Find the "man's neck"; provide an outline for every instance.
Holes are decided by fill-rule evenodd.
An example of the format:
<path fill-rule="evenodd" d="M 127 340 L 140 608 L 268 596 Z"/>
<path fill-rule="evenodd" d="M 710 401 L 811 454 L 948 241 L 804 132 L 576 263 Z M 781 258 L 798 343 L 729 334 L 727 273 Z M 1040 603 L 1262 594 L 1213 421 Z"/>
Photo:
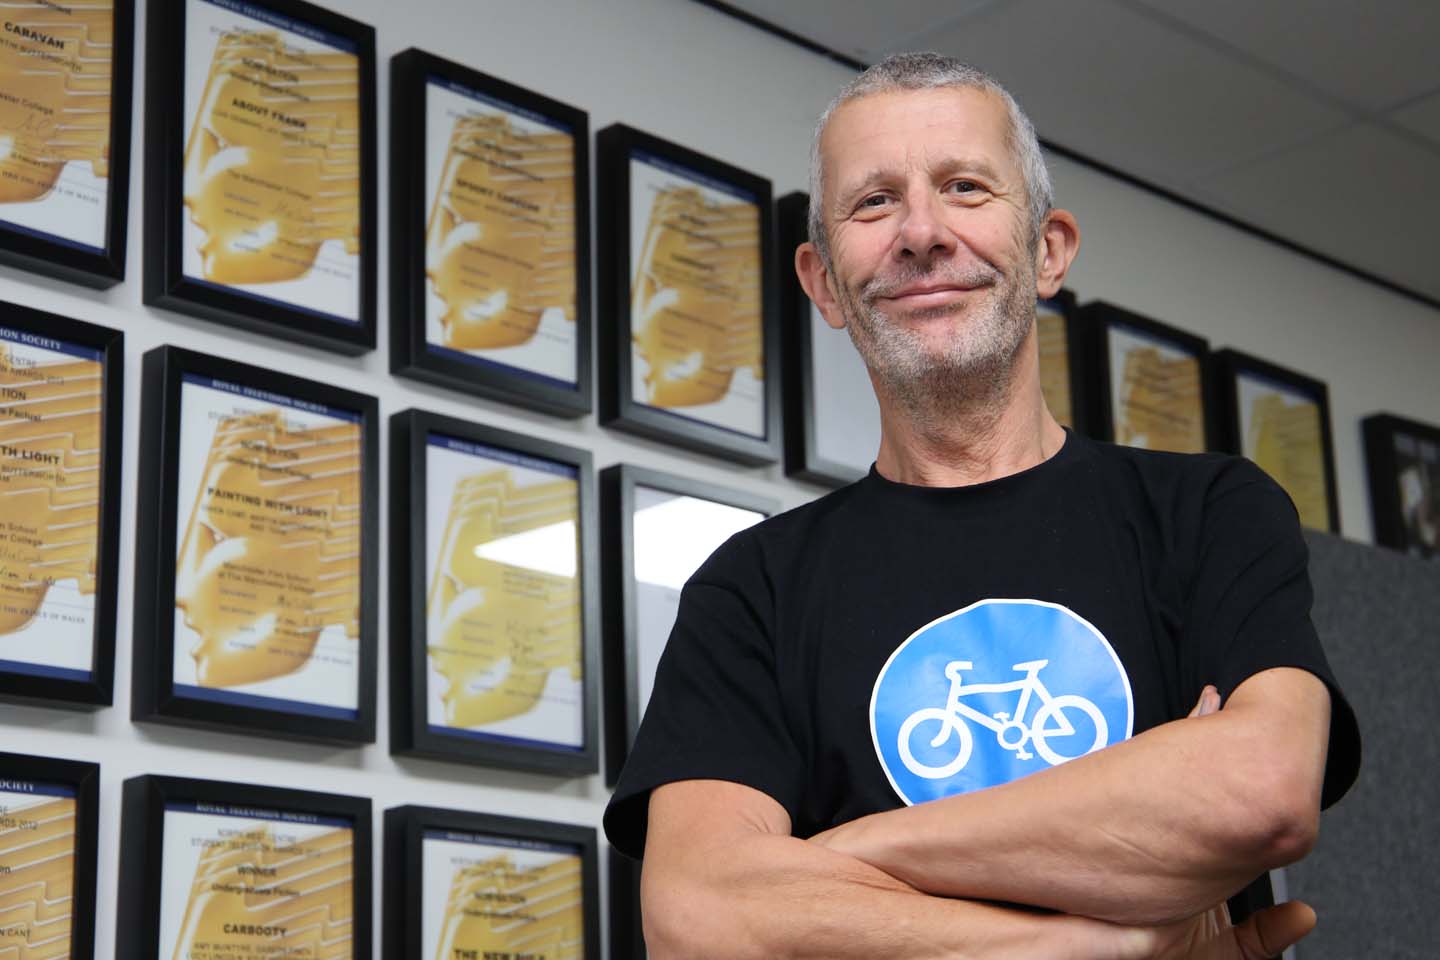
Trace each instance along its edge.
<path fill-rule="evenodd" d="M 977 394 L 961 407 L 948 410 L 944 418 L 913 416 L 900 404 L 877 389 L 881 409 L 882 437 L 875 468 L 885 479 L 912 485 L 947 487 L 977 484 L 1022 472 L 1050 458 L 1065 444 L 1065 432 L 1046 408 L 1039 382 L 1037 345 L 1033 334 L 1019 352 L 1013 374 L 990 396 Z"/>

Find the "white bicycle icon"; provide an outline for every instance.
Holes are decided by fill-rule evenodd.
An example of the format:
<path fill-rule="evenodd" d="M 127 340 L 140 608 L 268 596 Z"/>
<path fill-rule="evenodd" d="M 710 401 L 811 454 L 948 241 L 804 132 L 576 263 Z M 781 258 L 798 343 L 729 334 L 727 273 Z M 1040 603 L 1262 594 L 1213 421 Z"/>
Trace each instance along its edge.
<path fill-rule="evenodd" d="M 1039 660 L 1013 664 L 1013 669 L 1026 675 L 1010 682 L 964 684 L 961 673 L 973 669 L 971 661 L 950 661 L 943 671 L 951 684 L 945 707 L 920 708 L 906 718 L 899 728 L 898 747 L 901 760 L 911 773 L 929 779 L 946 779 L 965 768 L 972 753 L 974 738 L 966 718 L 995 732 L 997 743 L 1006 750 L 1014 750 L 1018 759 L 1029 759 L 1035 756 L 1025 749 L 1028 743 L 1052 767 L 1098 750 L 1106 744 L 1109 729 L 1101 710 L 1090 700 L 1075 694 L 1053 696 L 1037 675 L 1050 661 Z M 919 727 L 929 722 L 939 722 L 938 730 L 928 740 L 930 748 L 939 748 L 954 733 L 958 743 L 958 753 L 946 764 L 934 767 L 916 759 L 910 745 Z M 1072 708 L 1088 716 L 1094 728 L 1094 742 L 1086 749 L 1069 757 L 1050 747 L 1048 737 L 1075 735 L 1076 728 L 1065 715 Z M 974 694 L 1015 692 L 1020 693 L 1014 713 L 1002 712 L 987 716 L 964 702 L 961 698 Z M 1028 726 L 1024 718 L 1033 698 L 1040 701 Z M 927 737 L 927 729 L 918 731 L 921 737 Z"/>

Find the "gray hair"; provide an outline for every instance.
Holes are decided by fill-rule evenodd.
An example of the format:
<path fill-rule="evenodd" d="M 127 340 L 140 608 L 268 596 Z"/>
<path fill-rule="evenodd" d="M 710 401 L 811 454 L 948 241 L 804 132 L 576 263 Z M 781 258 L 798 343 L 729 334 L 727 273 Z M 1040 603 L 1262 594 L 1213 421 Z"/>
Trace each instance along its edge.
<path fill-rule="evenodd" d="M 981 90 L 998 96 L 1006 106 L 1009 120 L 1007 142 L 1020 166 L 1026 192 L 1032 238 L 1038 237 L 1054 201 L 1050 177 L 1032 123 L 1008 91 L 989 75 L 954 58 L 935 53 L 906 53 L 893 55 L 867 69 L 843 88 L 821 114 L 813 135 L 810 160 L 810 201 L 808 219 L 809 239 L 817 249 L 827 269 L 831 266 L 831 253 L 820 204 L 823 188 L 823 172 L 820 149 L 823 132 L 836 109 L 850 101 L 881 93 L 949 88 L 965 88 Z"/>

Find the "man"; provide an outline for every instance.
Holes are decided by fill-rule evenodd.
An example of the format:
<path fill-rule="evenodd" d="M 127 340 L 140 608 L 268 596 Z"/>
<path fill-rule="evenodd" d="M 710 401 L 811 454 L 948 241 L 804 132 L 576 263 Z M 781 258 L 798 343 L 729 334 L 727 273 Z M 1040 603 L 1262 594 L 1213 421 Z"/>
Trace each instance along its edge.
<path fill-rule="evenodd" d="M 833 328 L 846 328 L 867 365 L 882 413 L 882 443 L 870 477 L 734 537 L 688 583 L 642 728 L 605 820 L 612 842 L 632 857 L 644 849 L 643 903 L 651 957 L 1266 957 L 1305 935 L 1314 916 L 1299 903 L 1262 911 L 1232 929 L 1223 903 L 1266 871 L 1304 856 L 1313 842 L 1322 799 L 1333 802 L 1355 777 L 1359 736 L 1310 626 L 1306 557 L 1293 506 L 1273 482 L 1239 458 L 1158 454 L 1091 442 L 1061 429 L 1045 408 L 1039 385 L 1033 302 L 1058 291 L 1079 244 L 1074 216 L 1052 208 L 1048 178 L 1029 121 L 992 79 L 944 57 L 906 54 L 873 67 L 840 93 L 816 129 L 810 240 L 795 253 L 802 285 Z"/>

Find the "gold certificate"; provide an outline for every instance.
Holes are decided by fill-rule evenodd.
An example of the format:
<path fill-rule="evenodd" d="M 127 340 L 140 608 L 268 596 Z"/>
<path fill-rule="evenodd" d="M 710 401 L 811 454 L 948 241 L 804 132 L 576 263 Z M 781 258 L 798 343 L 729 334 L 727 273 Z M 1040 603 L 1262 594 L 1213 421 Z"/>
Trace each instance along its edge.
<path fill-rule="evenodd" d="M 1049 411 L 1062 426 L 1074 428 L 1070 372 L 1068 335 L 1065 315 L 1048 302 L 1039 301 L 1036 308 L 1036 330 L 1039 348 L 1039 369 L 1042 392 Z"/>
<path fill-rule="evenodd" d="M 1329 530 L 1329 491 L 1327 486 L 1320 407 L 1313 399 L 1265 379 L 1240 373 L 1236 377 L 1243 454 L 1259 465 L 1285 489 L 1295 503 L 1303 525 L 1320 530 Z"/>
<path fill-rule="evenodd" d="M 579 851 L 564 845 L 438 830 L 425 832 L 422 849 L 422 960 L 456 960 L 460 958 L 504 958 L 508 960 L 575 960 L 584 956 L 584 914 L 582 860 Z"/>
<path fill-rule="evenodd" d="M 112 0 L 5 2 L 0 43 L 0 193 L 0 220 L 101 251 L 105 245 L 110 134 L 112 52 L 114 37 L 114 13 Z"/>
<path fill-rule="evenodd" d="M 1158 339 L 1113 326 L 1108 333 L 1114 434 L 1115 442 L 1155 450 L 1178 452 L 1205 452 L 1205 432 L 1201 365 L 1197 358 Z"/>
<path fill-rule="evenodd" d="M 173 681 L 179 694 L 196 698 L 274 708 L 329 717 L 353 719 L 358 713 L 362 434 L 358 415 L 187 373 L 181 383 L 180 467 Z"/>
<path fill-rule="evenodd" d="M 250 5 L 206 0 L 190 0 L 186 8 L 185 112 L 187 129 L 183 168 L 183 201 L 187 212 L 182 257 L 185 276 L 357 325 L 360 321 L 360 61 L 353 43 Z"/>
<path fill-rule="evenodd" d="M 94 349 L 0 327 L 0 657 L 10 670 L 88 681 L 92 668 L 100 496 L 100 436 L 102 417 L 102 355 Z"/>
<path fill-rule="evenodd" d="M 579 750 L 584 746 L 578 526 L 578 474 L 575 468 L 432 433 L 427 446 L 427 556 L 428 725 L 444 734 L 529 741 Z"/>
<path fill-rule="evenodd" d="M 636 153 L 630 161 L 631 263 L 632 396 L 635 401 L 751 436 L 764 437 L 764 368 L 760 210 L 754 199 L 735 188 L 682 169 L 664 160 Z"/>
<path fill-rule="evenodd" d="M 569 384 L 576 382 L 576 269 L 574 136 L 563 124 L 434 77 L 426 86 L 426 129 L 434 139 L 426 152 L 427 196 L 431 198 L 425 233 L 425 260 L 428 283 L 426 341 L 433 348 L 513 366 Z"/>
<path fill-rule="evenodd" d="M 161 891 L 161 936 L 159 956 L 165 960 L 271 960 L 278 957 L 312 960 L 350 960 L 354 956 L 353 933 L 354 840 L 351 822 L 305 814 L 240 808 L 214 803 L 174 804 L 165 807 Z"/>
<path fill-rule="evenodd" d="M 71 956 L 73 890 L 75 879 L 76 802 L 74 789 L 65 786 L 4 780 L 0 794 L 0 955 L 21 960 Z"/>

